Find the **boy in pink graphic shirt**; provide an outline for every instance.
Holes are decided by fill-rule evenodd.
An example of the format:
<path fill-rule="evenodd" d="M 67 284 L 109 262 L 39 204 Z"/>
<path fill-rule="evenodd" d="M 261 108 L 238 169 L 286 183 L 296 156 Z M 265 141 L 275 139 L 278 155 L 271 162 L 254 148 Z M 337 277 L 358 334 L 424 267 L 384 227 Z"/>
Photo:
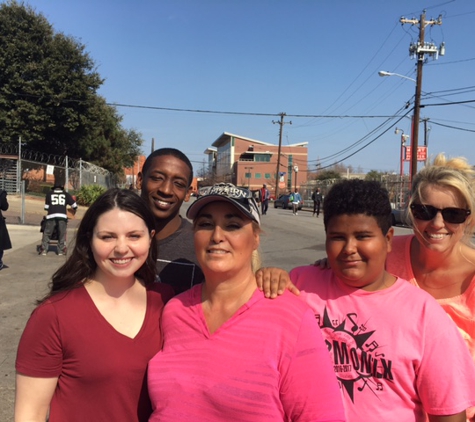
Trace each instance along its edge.
<path fill-rule="evenodd" d="M 466 408 L 475 405 L 475 366 L 455 325 L 430 295 L 385 271 L 386 256 L 391 249 L 393 230 L 391 226 L 391 210 L 388 195 L 379 183 L 359 180 L 349 180 L 336 184 L 328 193 L 324 205 L 324 221 L 326 233 L 326 250 L 331 270 L 312 266 L 295 268 L 290 274 L 293 282 L 301 291 L 302 298 L 311 306 L 319 323 L 334 365 L 334 370 L 341 387 L 348 422 L 367 421 L 422 422 L 428 419 L 432 422 L 466 422 Z"/>

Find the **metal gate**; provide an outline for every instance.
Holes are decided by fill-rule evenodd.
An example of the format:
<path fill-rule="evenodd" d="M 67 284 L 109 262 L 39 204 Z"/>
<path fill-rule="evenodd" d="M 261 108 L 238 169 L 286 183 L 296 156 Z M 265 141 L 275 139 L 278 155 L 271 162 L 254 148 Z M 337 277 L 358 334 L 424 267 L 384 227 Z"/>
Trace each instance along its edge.
<path fill-rule="evenodd" d="M 18 192 L 18 161 L 4 158 L 0 158 L 0 188 L 7 191 L 10 194 Z"/>

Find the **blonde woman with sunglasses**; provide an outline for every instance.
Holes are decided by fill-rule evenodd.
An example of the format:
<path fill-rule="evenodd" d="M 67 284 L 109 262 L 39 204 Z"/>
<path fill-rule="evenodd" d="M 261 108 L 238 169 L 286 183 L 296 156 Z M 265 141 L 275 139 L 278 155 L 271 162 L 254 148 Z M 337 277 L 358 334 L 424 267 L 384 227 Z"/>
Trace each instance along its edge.
<path fill-rule="evenodd" d="M 414 235 L 394 236 L 392 250 L 387 259 L 387 270 L 409 281 L 432 295 L 455 322 L 462 334 L 475 361 L 475 250 L 471 243 L 475 228 L 475 171 L 464 158 L 447 159 L 443 154 L 439 154 L 431 165 L 425 167 L 414 178 L 408 210 L 408 217 L 412 224 Z M 475 421 L 475 409 L 471 409 L 470 420 Z"/>

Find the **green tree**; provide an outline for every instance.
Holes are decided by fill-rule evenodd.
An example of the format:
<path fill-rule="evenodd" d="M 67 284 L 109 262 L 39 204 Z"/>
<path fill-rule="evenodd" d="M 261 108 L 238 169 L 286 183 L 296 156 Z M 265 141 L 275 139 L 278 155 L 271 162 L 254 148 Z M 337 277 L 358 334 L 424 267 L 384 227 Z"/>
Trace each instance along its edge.
<path fill-rule="evenodd" d="M 340 179 L 341 177 L 340 173 L 334 170 L 323 170 L 317 175 L 316 180 L 320 180 L 320 181 L 332 179 Z"/>
<path fill-rule="evenodd" d="M 365 180 L 370 181 L 380 181 L 380 183 L 382 179 L 382 175 L 384 175 L 387 173 L 383 173 L 375 170 L 370 170 L 365 176 Z"/>
<path fill-rule="evenodd" d="M 88 155 L 96 157 L 94 163 L 111 171 L 117 174 L 121 174 L 123 168 L 132 166 L 141 152 L 140 148 L 143 143 L 143 139 L 141 133 L 133 129 L 127 130 L 123 129 L 120 125 L 122 118 L 117 112 L 115 108 L 107 105 L 102 98 L 98 98 L 95 105 L 96 109 L 96 124 L 88 136 L 84 138 L 82 146 Z"/>
<path fill-rule="evenodd" d="M 120 173 L 139 153 L 143 141 L 140 132 L 124 130 L 121 126 L 122 118 L 114 107 L 110 106 L 96 93 L 103 81 L 96 69 L 95 63 L 85 50 L 85 46 L 72 37 L 55 31 L 44 16 L 25 4 L 11 0 L 0 5 L 0 138 L 2 142 L 17 143 L 20 136 L 28 149 L 76 158 L 81 158 L 103 167 L 115 173 Z"/>

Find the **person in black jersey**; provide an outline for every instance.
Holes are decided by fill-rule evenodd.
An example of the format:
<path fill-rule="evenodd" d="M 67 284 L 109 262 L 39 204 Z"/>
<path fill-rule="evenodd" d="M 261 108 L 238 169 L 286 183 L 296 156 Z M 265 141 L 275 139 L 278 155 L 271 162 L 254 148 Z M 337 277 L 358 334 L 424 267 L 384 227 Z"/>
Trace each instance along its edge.
<path fill-rule="evenodd" d="M 58 246 L 57 251 L 58 255 L 64 255 L 66 251 L 65 247 L 67 220 L 68 218 L 66 213 L 68 204 L 74 211 L 78 208 L 75 200 L 68 192 L 64 191 L 64 187 L 56 184 L 47 194 L 45 200 L 45 205 L 44 209 L 48 212 L 46 217 L 46 221 L 43 233 L 42 244 L 39 253 L 42 255 L 47 255 L 49 243 L 55 227 L 57 228 L 58 236 Z"/>

